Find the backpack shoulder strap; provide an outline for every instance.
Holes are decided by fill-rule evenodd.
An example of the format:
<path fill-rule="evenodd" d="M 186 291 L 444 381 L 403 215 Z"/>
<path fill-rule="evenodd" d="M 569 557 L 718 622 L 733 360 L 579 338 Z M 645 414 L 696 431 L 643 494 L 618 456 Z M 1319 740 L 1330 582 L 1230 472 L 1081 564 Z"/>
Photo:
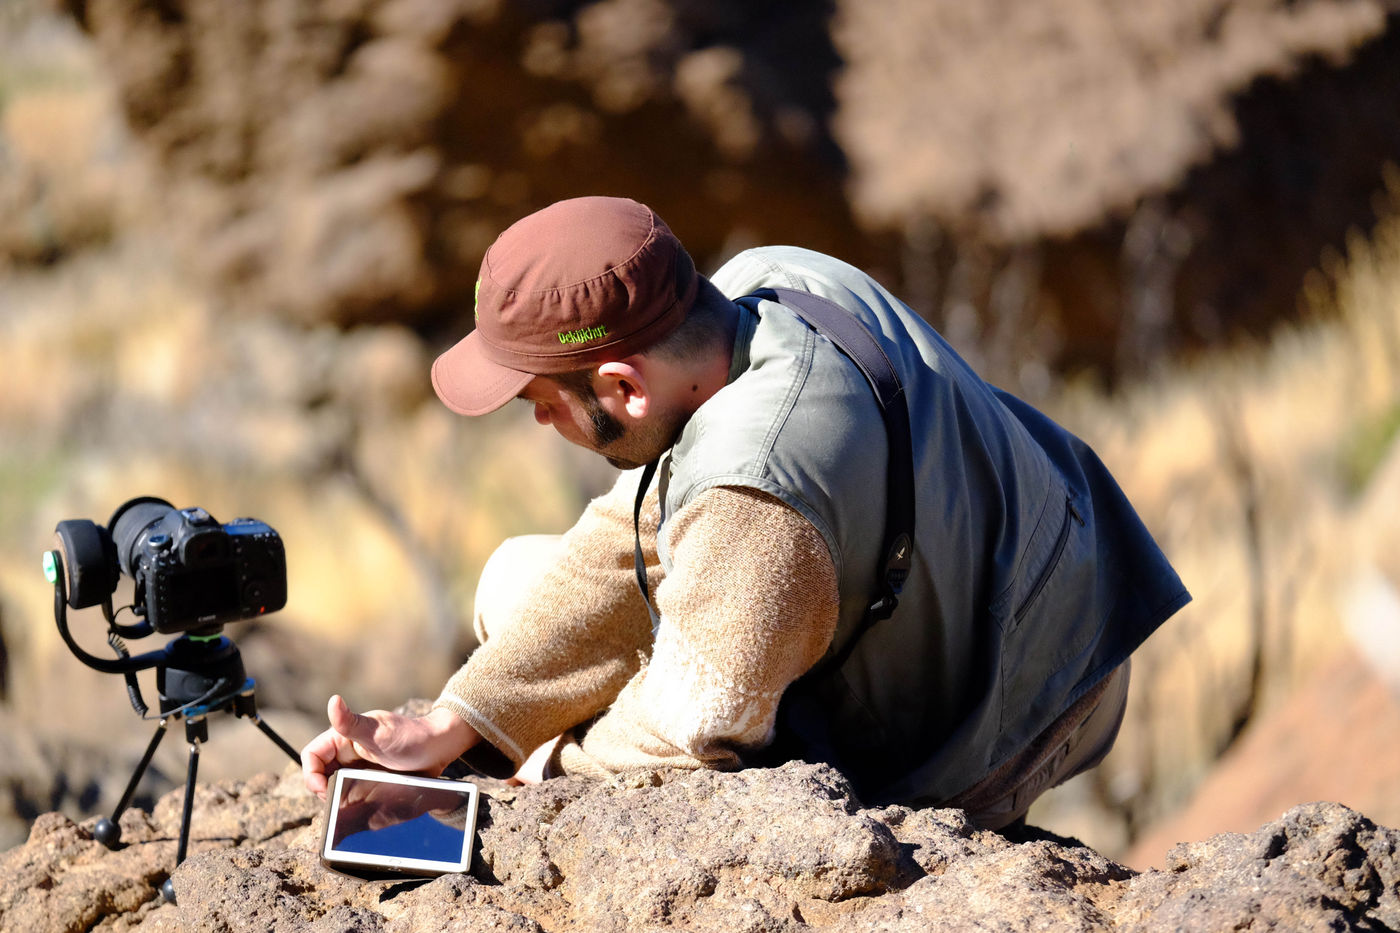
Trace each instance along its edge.
<path fill-rule="evenodd" d="M 754 297 L 776 301 L 792 311 L 829 340 L 855 363 L 871 386 L 882 414 L 888 436 L 887 491 L 886 513 L 881 566 L 877 578 L 877 590 L 858 631 L 848 639 L 835 664 L 842 664 L 859 637 L 875 622 L 888 618 L 893 612 L 912 563 L 915 505 L 911 432 L 906 396 L 895 368 L 868 328 L 845 308 L 821 296 L 789 288 L 768 288 L 753 292 Z"/>
<path fill-rule="evenodd" d="M 864 375 L 876 397 L 888 434 L 887 499 L 881 563 L 877 576 L 877 588 L 860 625 L 831 662 L 839 668 L 869 626 L 892 615 L 912 564 L 915 505 L 910 423 L 905 392 L 892 363 L 868 329 L 856 317 L 836 303 L 815 294 L 787 288 L 763 288 L 751 296 L 780 303 L 829 340 L 850 359 Z M 654 635 L 661 621 L 650 601 L 638 525 L 642 501 L 658 464 L 653 460 L 642 473 L 634 506 L 635 572 L 653 624 Z"/>

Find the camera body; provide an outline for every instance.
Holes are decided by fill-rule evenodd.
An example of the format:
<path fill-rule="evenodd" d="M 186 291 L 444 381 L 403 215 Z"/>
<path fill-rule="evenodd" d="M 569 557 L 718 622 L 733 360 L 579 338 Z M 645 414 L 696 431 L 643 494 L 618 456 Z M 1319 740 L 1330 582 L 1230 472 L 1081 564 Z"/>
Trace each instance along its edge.
<path fill-rule="evenodd" d="M 157 633 L 216 630 L 225 623 L 253 618 L 283 608 L 287 597 L 285 550 L 280 535 L 268 525 L 253 518 L 240 518 L 223 525 L 202 508 L 177 509 L 164 499 L 145 497 L 130 500 L 118 508 L 105 528 L 83 519 L 60 522 L 56 530 L 67 583 L 66 603 L 76 610 L 108 601 L 122 572 L 130 576 L 135 584 L 133 609 Z"/>
<path fill-rule="evenodd" d="M 129 549 L 130 574 L 136 585 L 135 600 L 156 632 L 171 633 L 247 619 L 282 608 L 286 601 L 285 554 L 281 537 L 268 525 L 253 518 L 239 518 L 221 525 L 202 508 L 171 509 L 136 535 Z"/>

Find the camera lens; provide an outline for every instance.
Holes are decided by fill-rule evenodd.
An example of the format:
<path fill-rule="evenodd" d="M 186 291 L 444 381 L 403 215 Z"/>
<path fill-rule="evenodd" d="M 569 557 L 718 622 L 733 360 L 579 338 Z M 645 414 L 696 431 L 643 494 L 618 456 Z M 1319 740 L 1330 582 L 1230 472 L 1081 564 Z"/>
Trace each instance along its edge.
<path fill-rule="evenodd" d="M 134 575 L 133 552 L 143 533 L 152 525 L 175 509 L 167 500 L 152 497 L 143 497 L 131 500 L 119 507 L 107 525 L 116 545 L 117 555 L 122 570 L 129 575 Z"/>

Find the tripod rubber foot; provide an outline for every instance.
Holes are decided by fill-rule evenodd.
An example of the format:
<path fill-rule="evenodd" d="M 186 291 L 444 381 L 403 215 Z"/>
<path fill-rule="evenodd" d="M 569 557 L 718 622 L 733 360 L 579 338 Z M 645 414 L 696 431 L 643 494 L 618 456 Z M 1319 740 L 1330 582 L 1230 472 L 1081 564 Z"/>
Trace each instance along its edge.
<path fill-rule="evenodd" d="M 161 894 L 166 902 L 173 905 L 176 904 L 176 896 L 172 878 L 167 880 L 161 886 Z"/>
<path fill-rule="evenodd" d="M 95 839 L 109 849 L 115 849 L 121 841 L 121 827 L 110 819 L 102 818 L 95 825 L 93 833 Z"/>

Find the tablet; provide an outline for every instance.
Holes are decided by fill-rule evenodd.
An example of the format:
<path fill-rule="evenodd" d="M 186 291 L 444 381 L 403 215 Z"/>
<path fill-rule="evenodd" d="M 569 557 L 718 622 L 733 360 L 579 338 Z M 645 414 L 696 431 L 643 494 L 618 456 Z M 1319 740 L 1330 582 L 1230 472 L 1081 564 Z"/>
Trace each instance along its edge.
<path fill-rule="evenodd" d="M 352 872 L 398 872 L 425 876 L 469 870 L 478 805 L 478 788 L 472 783 L 442 778 L 428 778 L 377 770 L 343 769 L 333 773 L 321 850 L 321 860 L 331 868 Z"/>

